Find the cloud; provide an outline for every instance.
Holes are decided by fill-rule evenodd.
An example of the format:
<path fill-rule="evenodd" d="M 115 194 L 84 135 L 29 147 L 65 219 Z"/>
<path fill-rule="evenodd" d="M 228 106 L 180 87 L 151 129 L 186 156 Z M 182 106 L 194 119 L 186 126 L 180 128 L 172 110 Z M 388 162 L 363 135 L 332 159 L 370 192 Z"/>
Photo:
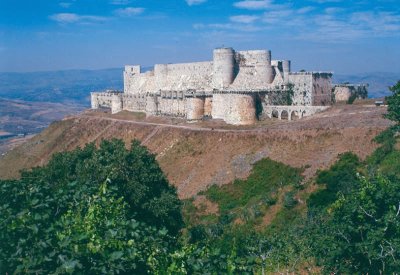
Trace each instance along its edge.
<path fill-rule="evenodd" d="M 60 6 L 63 8 L 69 8 L 72 4 L 73 3 L 65 2 L 60 2 L 59 5 Z"/>
<path fill-rule="evenodd" d="M 260 18 L 258 16 L 250 15 L 239 15 L 237 16 L 232 16 L 230 17 L 230 21 L 238 23 L 242 23 L 247 24 L 252 23 Z"/>
<path fill-rule="evenodd" d="M 312 1 L 320 4 L 331 3 L 338 3 L 344 1 L 342 0 L 314 0 Z"/>
<path fill-rule="evenodd" d="M 204 24 L 198 23 L 200 24 L 195 24 L 194 23 L 193 28 L 197 30 L 205 30 L 203 29 L 210 30 L 225 30 L 245 32 L 256 32 L 261 30 L 262 29 L 258 26 L 252 25 L 253 24 L 230 23 L 226 23 L 218 24 L 220 23 L 212 24 Z"/>
<path fill-rule="evenodd" d="M 131 0 L 111 0 L 110 3 L 110 4 L 115 5 L 127 5 L 131 3 Z"/>
<path fill-rule="evenodd" d="M 278 10 L 267 12 L 264 13 L 262 21 L 266 23 L 274 24 L 275 23 L 283 23 L 280 21 L 286 21 L 294 12 L 293 10 L 287 9 L 285 10 Z M 294 18 L 293 16 L 292 21 Z M 283 19 L 285 18 L 286 20 Z"/>
<path fill-rule="evenodd" d="M 246 1 L 242 1 L 234 3 L 234 6 L 238 8 L 252 10 L 260 10 L 269 8 L 272 4 L 272 1 L 268 0 L 244 0 Z"/>
<path fill-rule="evenodd" d="M 107 20 L 107 18 L 101 16 L 85 15 L 79 15 L 75 13 L 57 13 L 59 14 L 54 14 L 48 17 L 50 18 L 50 19 L 59 23 L 65 24 L 72 23 L 95 23 L 102 22 Z"/>
<path fill-rule="evenodd" d="M 383 37 L 400 37 L 400 12 L 395 10 L 385 11 L 383 7 L 375 10 L 362 10 L 364 4 L 356 7 L 351 7 L 345 8 L 327 4 L 323 7 L 317 5 L 295 7 L 292 1 L 285 4 L 277 4 L 272 0 L 245 0 L 235 2 L 233 5 L 237 8 L 249 10 L 247 15 L 233 15 L 228 17 L 229 21 L 218 21 L 213 23 L 203 24 L 197 24 L 192 27 L 200 30 L 223 31 L 234 31 L 247 33 L 268 31 L 270 33 L 274 33 L 278 37 L 290 40 L 299 40 L 328 43 L 343 43 L 363 39 L 375 39 Z M 343 0 L 309 0 L 320 3 L 338 2 Z"/>
<path fill-rule="evenodd" d="M 325 9 L 325 13 L 329 14 L 333 14 L 341 12 L 344 12 L 344 9 L 335 7 L 330 7 Z"/>
<path fill-rule="evenodd" d="M 208 0 L 185 0 L 186 2 L 189 6 L 202 4 L 203 3 L 207 1 Z"/>
<path fill-rule="evenodd" d="M 142 14 L 145 10 L 144 8 L 138 7 L 126 7 L 128 8 L 123 8 L 115 10 L 115 14 L 119 16 L 125 17 L 129 17 L 138 15 Z"/>
<path fill-rule="evenodd" d="M 306 6 L 306 7 L 301 8 L 297 10 L 297 13 L 302 14 L 308 13 L 309 12 L 315 10 L 315 7 L 310 6 Z"/>

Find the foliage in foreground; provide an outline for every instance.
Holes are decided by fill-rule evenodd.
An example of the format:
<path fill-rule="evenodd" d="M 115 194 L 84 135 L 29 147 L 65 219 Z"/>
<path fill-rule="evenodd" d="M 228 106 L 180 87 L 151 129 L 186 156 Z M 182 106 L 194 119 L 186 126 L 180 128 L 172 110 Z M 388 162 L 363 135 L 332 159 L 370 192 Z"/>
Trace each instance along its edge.
<path fill-rule="evenodd" d="M 317 178 L 317 183 L 325 184 L 326 189 L 313 194 L 308 201 L 309 206 L 310 236 L 312 236 L 312 250 L 317 261 L 327 273 L 335 273 L 388 274 L 396 272 L 400 263 L 400 170 L 393 170 L 398 164 L 392 161 L 400 156 L 400 152 L 394 148 L 397 141 L 396 137 L 399 128 L 395 126 L 388 129 L 376 137 L 376 141 L 382 145 L 363 163 L 359 162 L 354 155 L 348 153 L 341 156 L 340 160 L 327 171 L 322 171 Z M 331 185 L 335 185 L 336 189 L 332 189 Z M 325 190 L 331 190 L 328 194 Z"/>
<path fill-rule="evenodd" d="M 371 178 L 360 178 L 359 187 L 347 196 L 341 196 L 330 206 L 326 221 L 318 226 L 313 235 L 314 241 L 315 255 L 326 271 L 344 274 L 360 273 L 365 274 L 392 274 L 398 271 L 400 260 L 400 182 L 390 180 L 380 176 Z"/>
<path fill-rule="evenodd" d="M 121 140 L 103 141 L 97 150 L 92 143 L 81 149 L 55 155 L 47 166 L 23 173 L 20 180 L 0 181 L 0 273 L 38 273 L 42 274 L 57 273 L 108 273 L 145 273 L 150 270 L 157 270 L 169 254 L 174 250 L 176 243 L 176 235 L 181 225 L 180 202 L 176 195 L 175 189 L 169 186 L 153 156 L 135 140 L 130 150 L 126 150 Z"/>

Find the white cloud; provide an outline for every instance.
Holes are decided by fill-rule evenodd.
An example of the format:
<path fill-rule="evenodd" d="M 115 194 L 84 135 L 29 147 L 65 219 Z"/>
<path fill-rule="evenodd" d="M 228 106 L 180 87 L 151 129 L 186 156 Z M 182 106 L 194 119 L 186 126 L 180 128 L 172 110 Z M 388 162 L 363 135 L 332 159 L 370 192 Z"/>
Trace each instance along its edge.
<path fill-rule="evenodd" d="M 286 10 L 278 10 L 267 12 L 264 13 L 262 21 L 266 23 L 271 23 L 269 24 L 277 23 L 282 21 L 283 22 L 289 19 L 288 18 L 288 17 L 293 14 L 293 10 L 288 9 Z M 293 16 L 292 21 L 294 18 Z"/>
<path fill-rule="evenodd" d="M 138 15 L 142 14 L 145 10 L 144 8 L 138 7 L 126 7 L 128 8 L 123 8 L 115 10 L 115 14 L 119 16 L 129 17 Z"/>
<path fill-rule="evenodd" d="M 259 10 L 266 9 L 272 6 L 272 1 L 270 0 L 244 0 L 246 1 L 241 1 L 234 3 L 234 6 L 238 8 L 246 9 L 251 10 Z"/>
<path fill-rule="evenodd" d="M 325 13 L 329 14 L 333 14 L 341 12 L 345 11 L 343 10 L 345 9 L 334 7 L 330 7 L 325 9 Z"/>
<path fill-rule="evenodd" d="M 237 16 L 232 16 L 230 17 L 230 21 L 238 23 L 243 23 L 247 24 L 252 23 L 260 18 L 258 16 L 248 15 L 239 15 Z"/>
<path fill-rule="evenodd" d="M 297 13 L 302 14 L 304 14 L 309 12 L 315 10 L 315 8 L 311 6 L 308 6 L 301 8 L 297 10 Z"/>
<path fill-rule="evenodd" d="M 279 32 L 278 36 L 290 39 L 294 39 L 318 42 L 335 43 L 343 43 L 360 39 L 367 39 L 385 37 L 400 37 L 400 12 L 396 11 L 370 10 L 351 12 L 350 8 L 341 8 L 334 5 L 327 5 L 326 7 L 314 6 L 306 6 L 295 8 L 292 3 L 282 4 L 277 4 L 272 0 L 246 0 L 233 3 L 235 7 L 248 10 L 249 14 L 243 15 L 233 15 L 229 17 L 229 21 L 218 21 L 213 24 L 197 24 L 192 27 L 200 30 L 227 31 L 231 30 L 241 32 L 258 32 L 267 30 L 274 32 Z M 319 3 L 337 2 L 343 0 L 310 0 Z"/>
<path fill-rule="evenodd" d="M 193 25 L 193 28 L 197 30 L 206 30 L 204 29 L 210 30 L 208 29 L 215 30 L 229 30 L 245 32 L 256 32 L 261 30 L 261 28 L 257 26 L 251 25 L 253 24 L 229 23 L 225 23 L 207 24 L 203 24 L 199 23 Z"/>
<path fill-rule="evenodd" d="M 342 0 L 312 0 L 315 2 L 320 4 L 331 3 L 336 3 L 344 1 Z"/>
<path fill-rule="evenodd" d="M 102 22 L 106 20 L 107 20 L 107 18 L 99 16 L 87 15 L 80 15 L 73 13 L 57 13 L 59 14 L 54 14 L 48 17 L 50 18 L 50 19 L 59 23 L 67 24 L 70 23 L 91 23 Z"/>
<path fill-rule="evenodd" d="M 186 2 L 189 6 L 201 4 L 207 1 L 208 0 L 185 0 Z"/>

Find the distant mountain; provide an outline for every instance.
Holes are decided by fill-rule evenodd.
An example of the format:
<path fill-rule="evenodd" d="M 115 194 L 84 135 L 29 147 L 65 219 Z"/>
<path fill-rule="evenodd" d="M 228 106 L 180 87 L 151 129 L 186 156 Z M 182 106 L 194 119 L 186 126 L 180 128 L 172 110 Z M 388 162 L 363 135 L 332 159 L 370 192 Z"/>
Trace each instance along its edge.
<path fill-rule="evenodd" d="M 333 83 L 342 83 L 346 82 L 355 83 L 369 83 L 368 93 L 370 98 L 375 98 L 382 97 L 386 96 L 390 94 L 388 87 L 394 85 L 400 78 L 400 73 L 379 72 L 374 73 L 370 73 L 350 75 L 334 75 Z"/>
<path fill-rule="evenodd" d="M 3 131 L 14 134 L 33 133 L 37 133 L 54 121 L 63 119 L 67 115 L 76 114 L 85 109 L 86 106 L 75 103 L 71 104 L 65 103 L 56 103 L 15 100 L 0 98 L 0 132 Z"/>
<path fill-rule="evenodd" d="M 17 99 L 27 101 L 32 101 L 66 103 L 66 102 L 82 104 L 89 106 L 90 100 L 90 92 L 98 90 L 111 89 L 117 89 L 121 90 L 123 87 L 123 68 L 113 68 L 115 69 L 93 70 L 71 70 L 65 71 L 43 72 L 21 73 L 0 73 L 0 97 L 11 99 Z"/>

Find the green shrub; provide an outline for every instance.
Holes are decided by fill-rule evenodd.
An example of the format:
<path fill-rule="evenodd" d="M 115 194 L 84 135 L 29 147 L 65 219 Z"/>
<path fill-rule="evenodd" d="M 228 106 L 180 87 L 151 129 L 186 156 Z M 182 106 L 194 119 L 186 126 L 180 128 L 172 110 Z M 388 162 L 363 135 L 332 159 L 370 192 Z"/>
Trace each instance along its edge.
<path fill-rule="evenodd" d="M 302 169 L 298 168 L 294 168 L 267 158 L 255 163 L 252 171 L 249 177 L 245 180 L 236 180 L 231 184 L 220 186 L 212 185 L 204 194 L 212 201 L 218 203 L 221 213 L 222 214 L 227 212 L 236 210 L 243 207 L 250 207 L 250 205 L 257 204 L 267 199 L 265 198 L 273 198 L 274 194 L 281 188 L 288 185 L 296 185 L 300 183 L 302 179 L 301 173 Z M 272 199 L 270 203 L 274 204 L 274 199 Z"/>
<path fill-rule="evenodd" d="M 133 142 L 130 150 L 127 150 L 121 140 L 102 141 L 99 150 L 92 143 L 82 149 L 56 154 L 46 166 L 23 172 L 20 180 L 0 181 L 0 273 L 39 273 L 44 274 L 57 273 L 106 274 L 123 273 L 146 273 L 164 266 L 169 254 L 176 246 L 174 238 L 182 225 L 180 213 L 180 202 L 173 187 L 169 186 L 153 156 L 137 142 Z"/>

